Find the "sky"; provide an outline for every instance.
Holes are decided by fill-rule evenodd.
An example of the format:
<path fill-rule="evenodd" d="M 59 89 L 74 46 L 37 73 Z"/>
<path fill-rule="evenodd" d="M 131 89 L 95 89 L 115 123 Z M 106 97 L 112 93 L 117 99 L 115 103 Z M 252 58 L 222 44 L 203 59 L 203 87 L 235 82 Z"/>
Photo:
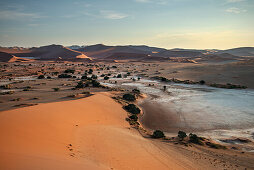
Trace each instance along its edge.
<path fill-rule="evenodd" d="M 40 46 L 52 44 L 71 45 L 89 45 L 101 43 L 107 45 L 146 45 L 171 49 L 172 48 L 218 49 L 226 49 L 247 46 L 254 46 L 254 0 L 21 0 L 0 0 L 0 46 L 18 46 L 27 47 Z"/>

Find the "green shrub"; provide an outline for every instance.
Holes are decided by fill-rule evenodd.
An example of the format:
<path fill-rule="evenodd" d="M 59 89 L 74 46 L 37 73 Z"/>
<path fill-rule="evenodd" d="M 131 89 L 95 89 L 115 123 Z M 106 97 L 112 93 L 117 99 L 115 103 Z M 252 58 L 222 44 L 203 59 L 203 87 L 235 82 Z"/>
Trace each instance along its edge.
<path fill-rule="evenodd" d="M 38 75 L 38 79 L 44 79 L 46 77 L 44 75 L 40 75 L 39 77 Z"/>
<path fill-rule="evenodd" d="M 178 134 L 178 138 L 179 136 L 180 140 L 182 140 L 186 137 L 187 137 L 186 133 L 183 131 L 179 131 Z"/>
<path fill-rule="evenodd" d="M 110 77 L 106 76 L 105 75 L 104 80 L 108 80 L 109 78 Z"/>
<path fill-rule="evenodd" d="M 189 136 L 189 140 L 191 143 L 200 144 L 198 145 L 203 145 L 203 143 L 199 137 L 195 134 L 190 133 Z"/>
<path fill-rule="evenodd" d="M 120 74 L 118 74 L 116 78 L 122 78 L 122 75 Z"/>
<path fill-rule="evenodd" d="M 140 90 L 136 89 L 133 89 L 132 92 L 138 94 L 140 94 Z"/>
<path fill-rule="evenodd" d="M 75 88 L 84 88 L 84 85 L 82 81 L 78 82 L 78 83 Z"/>
<path fill-rule="evenodd" d="M 206 146 L 207 145 L 212 148 L 219 149 L 226 149 L 226 147 L 222 145 L 209 142 L 206 142 Z"/>
<path fill-rule="evenodd" d="M 67 74 L 62 74 L 57 76 L 59 77 L 57 78 L 72 78 L 72 76 Z"/>
<path fill-rule="evenodd" d="M 206 81 L 202 80 L 198 82 L 200 83 L 198 84 L 204 85 L 206 83 L 204 82 Z"/>
<path fill-rule="evenodd" d="M 130 104 L 126 106 L 124 106 L 124 108 L 125 110 L 133 114 L 139 114 L 141 110 L 135 105 L 134 104 Z"/>
<path fill-rule="evenodd" d="M 56 92 L 60 90 L 60 88 L 59 88 L 51 88 Z"/>
<path fill-rule="evenodd" d="M 136 115 L 132 115 L 128 117 L 131 118 L 129 119 L 136 121 L 138 120 L 138 116 Z"/>
<path fill-rule="evenodd" d="M 93 72 L 93 70 L 91 69 L 89 69 L 88 74 L 92 74 Z"/>
<path fill-rule="evenodd" d="M 65 73 L 70 73 L 74 74 L 75 70 L 71 69 L 68 69 L 63 72 Z"/>
<path fill-rule="evenodd" d="M 155 138 L 161 138 L 165 137 L 164 133 L 163 132 L 159 130 L 155 130 L 153 133 L 152 137 Z"/>
<path fill-rule="evenodd" d="M 126 93 L 128 94 L 124 94 L 123 97 L 123 99 L 129 101 L 135 101 L 136 99 L 136 97 L 132 94 Z"/>
<path fill-rule="evenodd" d="M 83 75 L 81 78 L 81 79 L 85 79 L 86 80 L 88 78 L 87 75 Z"/>
<path fill-rule="evenodd" d="M 95 87 L 101 87 L 100 83 L 95 80 L 92 80 L 92 86 Z"/>
<path fill-rule="evenodd" d="M 91 78 L 93 79 L 97 79 L 97 76 L 96 75 L 92 75 Z"/>

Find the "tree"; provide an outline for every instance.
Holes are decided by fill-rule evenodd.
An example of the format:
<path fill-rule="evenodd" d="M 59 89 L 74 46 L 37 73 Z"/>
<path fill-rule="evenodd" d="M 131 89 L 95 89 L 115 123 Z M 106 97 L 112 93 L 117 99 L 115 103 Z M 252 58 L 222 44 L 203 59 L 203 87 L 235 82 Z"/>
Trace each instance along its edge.
<path fill-rule="evenodd" d="M 178 138 L 179 136 L 180 140 L 182 140 L 186 137 L 187 137 L 186 133 L 183 131 L 179 131 L 178 134 Z"/>
<path fill-rule="evenodd" d="M 92 75 L 91 78 L 93 79 L 97 79 L 97 76 L 96 75 Z"/>
<path fill-rule="evenodd" d="M 124 106 L 124 108 L 125 110 L 133 114 L 139 114 L 141 110 L 135 105 L 134 104 L 130 104 L 126 106 Z"/>
<path fill-rule="evenodd" d="M 138 119 L 138 116 L 136 115 L 133 115 L 129 116 L 129 118 L 135 121 L 139 120 Z"/>
<path fill-rule="evenodd" d="M 88 74 L 92 74 L 93 72 L 93 70 L 91 69 L 89 69 Z"/>
<path fill-rule="evenodd" d="M 202 79 L 199 83 L 199 84 L 204 85 L 205 83 L 204 79 L 203 81 Z"/>
<path fill-rule="evenodd" d="M 40 75 L 39 77 L 38 75 L 38 79 L 44 79 L 46 77 L 44 75 Z"/>
<path fill-rule="evenodd" d="M 136 97 L 132 94 L 131 94 L 127 93 L 129 94 L 124 94 L 123 97 L 124 100 L 131 101 L 135 101 L 136 99 Z"/>
<path fill-rule="evenodd" d="M 189 141 L 196 144 L 203 145 L 203 144 L 199 137 L 195 134 L 190 133 L 189 136 Z"/>
<path fill-rule="evenodd" d="M 122 78 L 122 76 L 123 75 L 119 74 L 118 73 L 117 78 Z"/>
<path fill-rule="evenodd" d="M 106 76 L 105 75 L 104 80 L 108 80 L 109 78 L 110 77 Z"/>
<path fill-rule="evenodd" d="M 161 138 L 165 137 L 164 133 L 163 132 L 159 130 L 155 130 L 153 133 L 152 137 L 155 138 Z"/>

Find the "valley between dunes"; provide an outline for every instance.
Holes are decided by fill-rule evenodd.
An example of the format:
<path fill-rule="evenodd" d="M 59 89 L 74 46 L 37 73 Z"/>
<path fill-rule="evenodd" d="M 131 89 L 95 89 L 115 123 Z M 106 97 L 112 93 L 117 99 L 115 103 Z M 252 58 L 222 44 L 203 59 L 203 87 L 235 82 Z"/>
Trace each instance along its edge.
<path fill-rule="evenodd" d="M 86 98 L 75 100 L 51 103 L 44 104 L 0 112 L 0 132 L 1 136 L 0 145 L 0 169 L 10 170 L 61 169 L 61 170 L 68 169 L 160 169 L 196 169 L 193 163 L 175 151 L 172 150 L 165 152 L 154 144 L 152 140 L 144 138 L 134 129 L 129 127 L 129 123 L 125 121 L 126 114 L 121 105 L 117 103 L 111 98 L 109 93 L 98 93 L 94 95 Z"/>

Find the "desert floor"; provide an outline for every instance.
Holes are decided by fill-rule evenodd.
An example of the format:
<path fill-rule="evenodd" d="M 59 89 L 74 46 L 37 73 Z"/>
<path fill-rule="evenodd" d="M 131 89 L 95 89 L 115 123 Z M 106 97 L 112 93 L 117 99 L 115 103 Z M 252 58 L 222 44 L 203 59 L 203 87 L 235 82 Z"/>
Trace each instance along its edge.
<path fill-rule="evenodd" d="M 98 75 L 99 79 L 101 74 L 108 74 L 112 77 L 117 74 L 129 72 L 133 75 L 148 77 L 159 76 L 164 76 L 168 78 L 188 79 L 197 81 L 202 80 L 213 83 L 229 83 L 245 85 L 254 88 L 254 80 L 250 77 L 254 74 L 253 63 L 235 63 L 215 65 L 208 64 L 178 63 L 141 63 L 137 62 L 109 63 L 101 63 L 89 65 L 80 63 L 58 63 L 40 62 L 36 63 L 1 63 L 1 84 L 12 83 L 10 89 L 2 89 L 1 93 L 12 90 L 14 93 L 0 95 L 0 132 L 1 136 L 0 145 L 0 169 L 246 169 L 254 169 L 254 154 L 232 149 L 214 149 L 193 144 L 186 146 L 178 143 L 152 138 L 131 127 L 125 119 L 127 114 L 120 104 L 110 98 L 118 92 L 105 88 L 97 88 L 89 87 L 82 89 L 74 89 L 83 73 L 90 68 L 94 70 L 93 74 Z M 75 69 L 74 75 L 78 78 L 58 79 L 52 72 L 62 73 L 67 69 Z M 52 77 L 52 79 L 36 79 L 41 74 Z M 98 80 L 102 82 L 119 81 L 120 80 L 107 80 Z M 92 95 L 81 94 L 89 91 Z M 52 88 L 59 88 L 58 92 Z M 26 77 L 20 79 L 16 77 Z"/>

